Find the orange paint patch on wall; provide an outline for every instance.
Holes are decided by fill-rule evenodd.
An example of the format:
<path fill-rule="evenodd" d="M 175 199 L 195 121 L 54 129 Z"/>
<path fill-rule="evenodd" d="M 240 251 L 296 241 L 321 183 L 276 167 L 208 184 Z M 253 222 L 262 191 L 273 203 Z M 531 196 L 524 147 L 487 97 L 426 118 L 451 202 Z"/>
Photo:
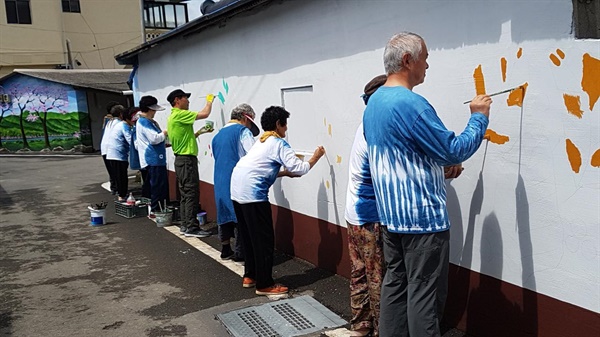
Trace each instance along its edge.
<path fill-rule="evenodd" d="M 591 161 L 591 166 L 596 167 L 600 167 L 600 149 L 597 149 L 593 155 L 592 154 Z"/>
<path fill-rule="evenodd" d="M 566 94 L 563 94 L 564 102 L 568 112 L 577 117 L 581 119 L 583 114 L 583 112 L 580 107 L 580 97 L 578 96 L 574 96 Z"/>
<path fill-rule="evenodd" d="M 528 88 L 528 84 L 527 82 L 525 83 L 509 93 L 509 95 L 507 99 L 507 105 L 510 106 L 517 106 L 522 107 L 523 102 L 525 97 L 527 86 Z"/>
<path fill-rule="evenodd" d="M 332 126 L 330 123 L 328 126 L 328 133 L 331 137 L 332 133 Z"/>
<path fill-rule="evenodd" d="M 523 48 L 519 48 L 517 52 L 517 54 L 516 54 L 518 59 L 521 58 L 523 50 L 521 49 Z"/>
<path fill-rule="evenodd" d="M 509 141 L 510 138 L 508 136 L 497 134 L 494 130 L 490 129 L 487 129 L 483 138 L 493 143 L 501 145 Z"/>
<path fill-rule="evenodd" d="M 581 84 L 582 86 L 582 90 L 588 94 L 589 100 L 589 109 L 593 110 L 595 104 L 600 96 L 600 60 L 593 57 L 587 53 L 583 55 L 583 71 Z"/>
<path fill-rule="evenodd" d="M 329 189 L 330 187 L 330 183 L 327 179 L 326 181 L 326 188 Z"/>
<path fill-rule="evenodd" d="M 555 55 L 554 54 L 550 54 L 549 57 L 552 62 L 555 66 L 560 66 L 561 62 L 559 58 Z"/>
<path fill-rule="evenodd" d="M 506 76 L 507 62 L 506 58 L 502 57 L 500 61 L 501 65 L 502 79 L 503 82 L 506 82 Z"/>
<path fill-rule="evenodd" d="M 336 157 L 336 163 L 340 164 L 342 161 L 342 157 L 338 155 Z"/>
<path fill-rule="evenodd" d="M 473 77 L 475 82 L 476 95 L 482 95 L 486 94 L 484 77 L 483 74 L 481 65 L 479 65 L 474 71 Z"/>
<path fill-rule="evenodd" d="M 577 147 L 570 139 L 566 139 L 566 150 L 568 158 L 569 161 L 572 169 L 575 173 L 579 173 L 580 168 L 582 163 L 581 153 Z"/>
<path fill-rule="evenodd" d="M 565 57 L 565 53 L 560 49 L 556 49 L 556 54 L 562 59 L 566 58 Z"/>

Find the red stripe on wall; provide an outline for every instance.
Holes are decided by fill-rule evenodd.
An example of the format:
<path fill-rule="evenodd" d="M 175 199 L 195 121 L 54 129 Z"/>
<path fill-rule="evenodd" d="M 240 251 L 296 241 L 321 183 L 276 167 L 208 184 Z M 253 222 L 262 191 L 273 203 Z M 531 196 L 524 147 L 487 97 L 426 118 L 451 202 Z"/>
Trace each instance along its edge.
<path fill-rule="evenodd" d="M 447 326 L 456 327 L 474 336 L 506 337 L 531 336 L 557 337 L 574 336 L 600 336 L 600 314 L 556 299 L 453 264 L 450 264 L 449 292 L 444 319 Z M 273 215 L 276 237 L 276 249 L 305 260 L 319 267 L 349 278 L 350 272 L 346 228 L 281 207 L 272 204 Z M 202 208 L 207 211 L 209 220 L 216 219 L 213 185 L 201 181 L 199 185 Z M 169 170 L 169 177 L 171 197 L 176 199 L 175 174 Z"/>

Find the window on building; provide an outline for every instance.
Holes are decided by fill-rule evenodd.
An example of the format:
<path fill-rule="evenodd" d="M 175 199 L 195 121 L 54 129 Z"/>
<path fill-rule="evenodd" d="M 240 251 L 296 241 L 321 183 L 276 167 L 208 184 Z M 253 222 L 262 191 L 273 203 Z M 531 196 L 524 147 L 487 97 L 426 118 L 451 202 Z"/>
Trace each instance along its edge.
<path fill-rule="evenodd" d="M 165 29 L 172 29 L 182 25 L 189 21 L 187 10 L 187 4 L 183 3 L 168 3 L 164 2 L 144 1 L 144 20 L 146 28 Z"/>
<path fill-rule="evenodd" d="M 573 0 L 573 27 L 575 38 L 582 39 L 588 38 L 595 39 L 600 39 L 600 0 Z"/>
<path fill-rule="evenodd" d="M 5 4 L 7 19 L 7 23 L 12 24 L 32 24 L 30 6 L 30 0 L 5 0 Z"/>
<path fill-rule="evenodd" d="M 62 0 L 62 8 L 63 12 L 78 13 L 80 13 L 80 1 L 78 0 Z"/>

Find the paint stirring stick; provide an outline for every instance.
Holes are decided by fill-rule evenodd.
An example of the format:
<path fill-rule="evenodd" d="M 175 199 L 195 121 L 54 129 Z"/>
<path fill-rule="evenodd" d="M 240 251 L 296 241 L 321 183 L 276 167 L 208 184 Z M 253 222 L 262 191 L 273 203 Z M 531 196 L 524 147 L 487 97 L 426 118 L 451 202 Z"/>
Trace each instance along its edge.
<path fill-rule="evenodd" d="M 506 93 L 513 91 L 522 87 L 523 86 L 519 86 L 517 87 L 513 87 L 515 88 L 508 89 L 498 92 L 491 94 L 487 95 L 491 97 L 494 96 Z M 471 102 L 473 100 L 471 100 L 463 102 L 463 104 L 467 104 Z"/>

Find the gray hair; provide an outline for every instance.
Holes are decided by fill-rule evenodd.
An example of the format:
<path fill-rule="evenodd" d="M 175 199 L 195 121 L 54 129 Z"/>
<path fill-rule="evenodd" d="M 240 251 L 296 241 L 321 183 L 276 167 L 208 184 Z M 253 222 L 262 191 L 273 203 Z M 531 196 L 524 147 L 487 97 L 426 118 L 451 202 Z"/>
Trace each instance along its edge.
<path fill-rule="evenodd" d="M 237 106 L 232 110 L 230 118 L 236 120 L 242 120 L 245 114 L 249 115 L 253 120 L 255 117 L 255 113 L 253 109 L 249 104 L 243 103 Z"/>
<path fill-rule="evenodd" d="M 388 42 L 384 51 L 384 67 L 387 75 L 398 73 L 402 68 L 402 57 L 408 53 L 413 60 L 417 60 L 422 50 L 422 46 L 423 38 L 414 33 L 408 32 L 403 32 L 393 36 Z"/>

